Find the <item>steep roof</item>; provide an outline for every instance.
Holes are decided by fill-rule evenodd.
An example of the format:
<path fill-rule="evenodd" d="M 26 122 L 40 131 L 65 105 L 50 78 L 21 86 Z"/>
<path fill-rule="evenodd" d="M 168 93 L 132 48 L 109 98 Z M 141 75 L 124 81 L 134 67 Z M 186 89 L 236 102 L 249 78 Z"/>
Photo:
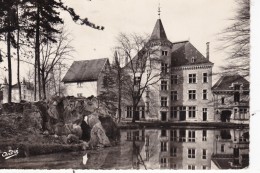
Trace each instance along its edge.
<path fill-rule="evenodd" d="M 239 75 L 228 75 L 224 76 L 220 77 L 220 78 L 215 84 L 212 88 L 212 90 L 228 90 L 232 89 L 229 87 L 233 84 L 231 83 L 238 83 L 243 84 L 243 90 L 249 90 L 249 81 L 248 81 L 243 77 Z"/>
<path fill-rule="evenodd" d="M 210 64 L 214 64 L 208 60 L 210 59 L 205 58 L 189 41 L 181 41 L 179 42 L 174 42 L 171 51 L 171 57 L 172 63 L 171 63 L 173 67 L 188 65 L 206 64 L 206 63 Z M 192 60 L 193 59 L 195 60 Z"/>
<path fill-rule="evenodd" d="M 161 21 L 161 19 L 158 19 L 156 23 L 150 38 L 150 40 L 161 40 L 159 39 L 163 40 L 167 40 L 167 38 L 163 25 Z"/>
<path fill-rule="evenodd" d="M 66 83 L 71 82 L 78 82 L 93 81 L 97 81 L 100 73 L 103 69 L 105 65 L 105 63 L 109 60 L 106 58 L 102 58 L 104 59 L 98 59 L 79 61 L 74 61 L 72 65 L 70 67 L 63 79 L 62 82 Z"/>

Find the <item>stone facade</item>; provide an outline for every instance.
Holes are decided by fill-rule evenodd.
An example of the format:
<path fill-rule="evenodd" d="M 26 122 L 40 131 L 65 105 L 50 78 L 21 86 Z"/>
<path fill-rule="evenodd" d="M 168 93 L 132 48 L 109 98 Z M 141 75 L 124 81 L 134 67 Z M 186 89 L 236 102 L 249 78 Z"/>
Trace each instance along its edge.
<path fill-rule="evenodd" d="M 245 123 L 249 124 L 249 116 L 250 118 L 249 111 L 249 82 L 243 77 L 239 75 L 233 75 L 231 76 L 222 76 L 213 87 L 212 89 L 213 91 L 214 105 L 216 117 L 216 121 L 224 122 Z"/>
<path fill-rule="evenodd" d="M 33 84 L 29 83 L 24 80 L 21 83 L 21 95 L 22 97 L 20 101 L 19 97 L 19 93 L 18 84 L 13 85 L 12 88 L 12 102 L 16 102 L 17 103 L 21 101 L 21 100 L 30 101 L 30 102 L 34 101 L 34 93 Z M 9 102 L 8 101 L 8 83 L 6 82 L 2 85 L 3 99 L 4 100 L 0 101 L 0 102 L 5 103 Z"/>
<path fill-rule="evenodd" d="M 159 18 L 156 23 L 149 41 L 149 44 L 156 49 L 157 53 L 161 61 L 157 64 L 152 73 L 160 73 L 160 79 L 143 94 L 143 99 L 145 103 L 145 118 L 141 120 L 152 121 L 165 121 L 177 122 L 182 121 L 191 122 L 214 121 L 213 104 L 213 100 L 211 88 L 212 86 L 212 70 L 213 64 L 209 60 L 209 52 L 205 58 L 189 41 L 177 42 L 173 43 L 168 40 L 161 21 Z M 122 111 L 124 120 L 130 120 L 126 118 L 130 111 L 126 108 Z M 128 107 L 132 105 L 127 105 Z"/>

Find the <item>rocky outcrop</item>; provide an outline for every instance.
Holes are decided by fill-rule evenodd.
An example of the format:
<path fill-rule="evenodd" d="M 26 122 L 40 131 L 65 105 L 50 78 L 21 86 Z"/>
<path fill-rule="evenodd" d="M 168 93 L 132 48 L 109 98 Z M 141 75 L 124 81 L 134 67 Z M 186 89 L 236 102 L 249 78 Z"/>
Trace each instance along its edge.
<path fill-rule="evenodd" d="M 30 103 L 30 102 L 13 103 L 9 104 L 3 104 L 3 113 L 0 117 L 1 120 L 5 119 L 12 129 L 18 128 L 21 133 L 25 130 L 30 133 L 37 135 L 49 136 L 54 135 L 55 139 L 62 143 L 81 143 L 85 140 L 90 142 L 84 145 L 85 147 L 89 145 L 93 147 L 100 147 L 111 146 L 111 144 L 115 144 L 119 137 L 119 131 L 116 124 L 113 120 L 111 111 L 102 103 L 98 101 L 95 97 L 78 99 L 74 97 L 53 97 L 46 101 L 42 101 Z M 10 120 L 10 114 L 16 115 L 14 119 Z"/>
<path fill-rule="evenodd" d="M 111 146 L 111 144 L 102 125 L 100 121 L 97 113 L 95 111 L 94 113 L 87 116 L 85 116 L 84 121 L 90 126 L 91 130 L 91 134 L 90 143 L 89 141 L 90 146 L 95 147 L 102 147 Z"/>

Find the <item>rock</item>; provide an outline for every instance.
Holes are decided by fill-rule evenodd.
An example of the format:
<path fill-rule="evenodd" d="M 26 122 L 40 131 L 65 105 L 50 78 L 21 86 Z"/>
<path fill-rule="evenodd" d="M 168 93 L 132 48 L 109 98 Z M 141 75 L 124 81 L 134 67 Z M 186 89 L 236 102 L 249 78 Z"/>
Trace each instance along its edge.
<path fill-rule="evenodd" d="M 110 141 L 115 141 L 115 142 L 119 141 L 120 137 L 120 133 L 119 129 L 116 124 L 111 117 L 99 117 L 99 119 L 101 122 L 102 126 L 104 129 L 106 133 L 106 134 Z"/>
<path fill-rule="evenodd" d="M 106 147 L 111 146 L 110 142 L 107 136 L 106 135 L 105 131 L 102 126 L 101 123 L 101 122 L 95 124 L 91 131 L 90 145 L 90 146 L 95 147 Z"/>
<path fill-rule="evenodd" d="M 39 112 L 35 112 L 31 110 L 27 110 L 23 112 L 23 115 L 20 126 L 22 127 L 20 128 L 30 129 L 36 132 L 38 132 L 42 130 L 42 126 L 43 122 L 41 115 Z"/>
<path fill-rule="evenodd" d="M 91 114 L 90 115 L 85 117 L 84 120 L 90 127 L 91 128 L 93 128 L 95 124 L 99 123 L 100 121 L 98 115 L 99 114 L 95 112 Z"/>
<path fill-rule="evenodd" d="M 67 142 L 68 144 L 75 143 L 79 143 L 79 137 L 73 134 L 69 134 L 67 137 Z"/>

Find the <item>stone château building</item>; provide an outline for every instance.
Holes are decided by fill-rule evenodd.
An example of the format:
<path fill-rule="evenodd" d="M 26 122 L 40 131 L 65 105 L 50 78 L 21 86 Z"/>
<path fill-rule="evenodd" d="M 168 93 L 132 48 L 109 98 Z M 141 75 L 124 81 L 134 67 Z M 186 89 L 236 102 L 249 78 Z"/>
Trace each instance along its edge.
<path fill-rule="evenodd" d="M 145 103 L 145 108 L 140 107 L 136 112 L 139 112 L 137 120 L 153 120 L 177 122 L 180 121 L 194 122 L 209 121 L 214 121 L 212 94 L 211 88 L 212 86 L 212 71 L 213 63 L 209 61 L 209 43 L 207 43 L 207 55 L 205 58 L 189 41 L 175 42 L 168 41 L 161 19 L 158 19 L 156 23 L 150 38 L 149 43 L 159 51 L 157 54 L 161 60 L 157 65 L 160 71 L 154 69 L 154 73 L 160 73 L 160 80 L 155 84 L 142 96 Z M 131 109 L 131 105 L 126 105 L 123 111 L 123 120 L 131 120 L 133 116 L 133 109 Z"/>

